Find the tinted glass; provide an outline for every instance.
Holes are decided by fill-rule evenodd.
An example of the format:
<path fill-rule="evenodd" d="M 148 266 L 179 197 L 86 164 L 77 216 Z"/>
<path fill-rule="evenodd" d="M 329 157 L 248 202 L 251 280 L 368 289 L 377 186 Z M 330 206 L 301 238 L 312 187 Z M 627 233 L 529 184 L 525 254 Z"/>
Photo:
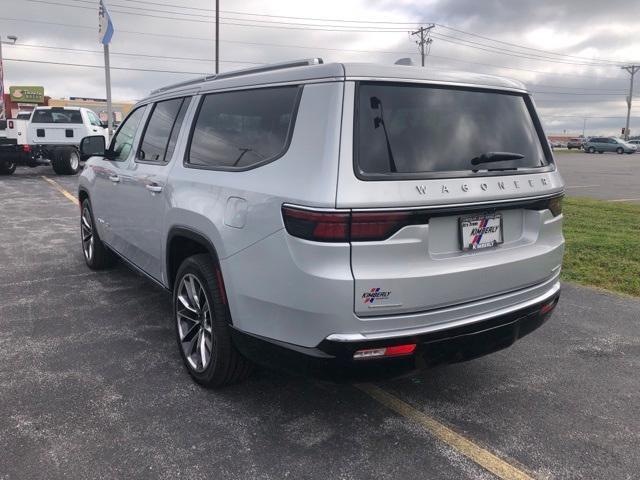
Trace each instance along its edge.
<path fill-rule="evenodd" d="M 154 108 L 151 114 L 139 148 L 137 158 L 140 160 L 156 162 L 164 162 L 167 148 L 173 127 L 183 102 L 183 98 L 179 98 L 157 103 Z"/>
<path fill-rule="evenodd" d="M 53 109 L 48 109 L 44 110 L 34 110 L 32 122 L 35 123 L 51 123 L 74 124 L 82 124 L 82 117 L 79 110 Z"/>
<path fill-rule="evenodd" d="M 110 148 L 115 154 L 114 160 L 118 161 L 122 161 L 127 159 L 132 148 L 135 135 L 145 110 L 145 106 L 137 109 L 131 113 L 120 127 L 113 140 Z"/>
<path fill-rule="evenodd" d="M 16 118 L 16 119 L 23 120 L 29 120 L 31 116 L 31 114 L 29 113 L 19 113 Z"/>
<path fill-rule="evenodd" d="M 172 130 L 169 140 L 165 157 L 165 161 L 168 162 L 171 160 L 173 153 L 175 149 L 178 137 L 186 112 L 192 98 L 186 98 L 183 102 Z"/>
<path fill-rule="evenodd" d="M 194 165 L 229 168 L 239 168 L 251 166 L 271 159 L 281 154 L 285 150 L 289 133 L 293 118 L 299 87 L 295 86 L 272 88 L 214 94 L 207 95 L 203 100 L 193 133 L 188 162 Z"/>
<path fill-rule="evenodd" d="M 472 169 L 540 167 L 548 164 L 524 98 L 520 95 L 428 86 L 375 83 L 360 83 L 358 92 L 357 139 L 356 154 L 360 171 L 365 174 L 394 174 L 393 165 L 397 174 L 409 174 L 451 171 L 467 171 Z M 470 160 L 489 152 L 511 152 L 524 155 L 522 159 L 485 163 L 473 168 Z"/>
<path fill-rule="evenodd" d="M 92 111 L 88 111 L 87 113 L 90 123 L 95 126 L 101 126 L 101 123 L 99 119 L 96 114 Z"/>

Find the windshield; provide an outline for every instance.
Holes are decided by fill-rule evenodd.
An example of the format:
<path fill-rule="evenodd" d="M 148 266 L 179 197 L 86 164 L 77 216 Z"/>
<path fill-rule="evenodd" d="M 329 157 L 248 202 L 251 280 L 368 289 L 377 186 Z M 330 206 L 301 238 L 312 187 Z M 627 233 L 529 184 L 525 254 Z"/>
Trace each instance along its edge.
<path fill-rule="evenodd" d="M 411 175 L 441 172 L 514 169 L 544 167 L 548 163 L 524 96 L 520 94 L 434 86 L 360 82 L 358 96 L 356 133 L 357 137 L 355 154 L 361 175 Z M 490 158 L 487 162 L 471 163 L 474 158 Z M 509 152 L 509 156 L 490 156 L 497 152 Z"/>
<path fill-rule="evenodd" d="M 27 120 L 30 118 L 31 114 L 29 113 L 19 113 L 16 118 L 16 119 L 21 120 Z"/>

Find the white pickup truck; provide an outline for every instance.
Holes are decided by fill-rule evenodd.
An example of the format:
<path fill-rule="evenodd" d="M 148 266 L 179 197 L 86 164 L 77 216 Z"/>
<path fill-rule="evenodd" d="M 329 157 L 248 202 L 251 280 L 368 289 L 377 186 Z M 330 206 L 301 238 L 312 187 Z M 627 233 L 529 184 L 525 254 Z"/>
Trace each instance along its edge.
<path fill-rule="evenodd" d="M 0 174 L 12 174 L 18 165 L 33 167 L 41 165 L 51 165 L 56 173 L 69 175 L 76 174 L 80 167 L 80 154 L 78 149 L 80 142 L 85 136 L 104 135 L 108 142 L 108 131 L 94 112 L 86 108 L 74 107 L 37 107 L 32 113 L 29 119 L 13 119 L 7 120 L 7 137 L 0 139 Z"/>

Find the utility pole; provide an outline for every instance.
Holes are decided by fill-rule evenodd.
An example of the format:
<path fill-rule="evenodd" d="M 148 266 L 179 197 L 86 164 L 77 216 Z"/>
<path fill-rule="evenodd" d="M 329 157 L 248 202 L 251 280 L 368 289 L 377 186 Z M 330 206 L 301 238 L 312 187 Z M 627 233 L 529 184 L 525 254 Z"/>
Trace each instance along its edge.
<path fill-rule="evenodd" d="M 219 72 L 219 0 L 216 0 L 215 26 L 215 70 L 216 76 Z"/>
<path fill-rule="evenodd" d="M 410 36 L 415 36 L 419 35 L 419 40 L 416 40 L 416 44 L 420 46 L 421 62 L 422 67 L 425 67 L 425 58 L 429 53 L 430 47 L 433 41 L 430 37 L 430 33 L 431 29 L 435 28 L 435 24 L 431 24 L 426 27 L 421 27 L 417 31 L 411 32 Z"/>
<path fill-rule="evenodd" d="M 585 134 L 587 120 L 587 118 L 586 116 L 583 120 L 583 124 L 582 137 L 586 139 Z"/>
<path fill-rule="evenodd" d="M 630 75 L 630 88 L 629 95 L 627 99 L 627 107 L 628 105 L 627 113 L 625 130 L 624 135 L 624 139 L 629 140 L 630 117 L 632 104 L 633 95 L 634 79 L 635 74 L 640 70 L 640 65 L 628 65 L 620 67 L 627 71 Z"/>

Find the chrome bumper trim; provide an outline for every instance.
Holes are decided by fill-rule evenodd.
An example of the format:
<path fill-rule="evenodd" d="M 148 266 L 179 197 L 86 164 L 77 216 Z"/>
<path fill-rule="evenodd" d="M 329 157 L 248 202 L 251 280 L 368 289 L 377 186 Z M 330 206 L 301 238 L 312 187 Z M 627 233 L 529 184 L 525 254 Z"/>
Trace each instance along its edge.
<path fill-rule="evenodd" d="M 542 294 L 532 299 L 497 310 L 479 315 L 463 318 L 459 320 L 432 325 L 396 331 L 378 332 L 364 334 L 360 333 L 332 334 L 325 338 L 329 341 L 342 342 L 355 342 L 386 339 L 391 339 L 401 337 L 419 335 L 448 329 L 486 320 L 511 313 L 541 303 L 557 294 L 560 289 L 560 282 L 556 281 L 551 288 Z"/>

